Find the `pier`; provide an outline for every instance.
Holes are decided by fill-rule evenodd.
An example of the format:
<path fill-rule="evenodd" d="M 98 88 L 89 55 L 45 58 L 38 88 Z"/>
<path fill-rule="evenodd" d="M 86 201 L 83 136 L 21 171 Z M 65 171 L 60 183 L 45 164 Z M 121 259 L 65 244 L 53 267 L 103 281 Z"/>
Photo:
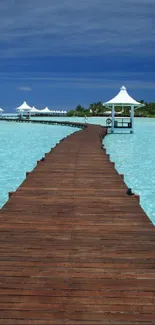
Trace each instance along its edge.
<path fill-rule="evenodd" d="M 30 119 L 22 118 L 24 119 L 5 117 L 1 117 L 0 120 L 1 121 L 17 123 L 27 123 L 38 124 L 55 125 L 70 126 L 74 127 L 81 128 L 85 127 L 85 123 L 77 122 L 76 121 L 74 122 L 67 121 L 45 120 L 44 119 L 42 120 L 36 119 L 36 120 L 32 118 Z"/>
<path fill-rule="evenodd" d="M 107 132 L 106 128 L 93 125 L 81 125 L 82 129 L 62 140 L 48 153 L 39 161 L 33 171 L 27 173 L 26 178 L 16 192 L 10 194 L 10 198 L 0 211 L 0 324 L 6 325 L 64 325 L 141 325 L 155 324 L 155 228 L 139 204 L 138 197 L 126 195 L 127 187 L 123 179 L 123 175 L 119 175 L 104 148 L 102 141 Z"/>

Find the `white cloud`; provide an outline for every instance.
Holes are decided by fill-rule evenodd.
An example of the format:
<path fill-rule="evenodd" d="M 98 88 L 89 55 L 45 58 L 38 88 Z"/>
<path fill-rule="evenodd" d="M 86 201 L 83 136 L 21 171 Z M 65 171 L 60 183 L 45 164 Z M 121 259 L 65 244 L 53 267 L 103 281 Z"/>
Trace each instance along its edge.
<path fill-rule="evenodd" d="M 1 48 L 0 57 L 30 56 L 75 55 L 103 55 L 106 53 L 119 53 L 152 54 L 152 51 L 155 47 L 155 37 L 154 20 L 155 4 L 154 0 L 77 0 L 66 0 L 65 2 L 61 0 L 42 0 L 12 1 L 10 5 L 10 0 L 1 0 L 0 15 L 0 42 Z"/>
<path fill-rule="evenodd" d="M 24 86 L 20 86 L 18 89 L 21 91 L 26 91 L 24 92 L 32 91 L 32 88 L 30 87 Z"/>
<path fill-rule="evenodd" d="M 76 89 L 106 89 L 114 89 L 118 90 L 123 85 L 130 89 L 155 89 L 155 83 L 152 78 L 152 81 L 147 78 L 147 73 L 145 76 L 145 80 L 142 80 L 142 73 L 119 73 L 121 72 L 114 73 L 110 72 L 112 73 L 102 74 L 100 76 L 90 75 L 84 77 L 76 76 L 53 76 L 49 77 L 44 76 L 30 77 L 24 78 L 26 77 L 14 77 L 10 79 L 14 82 L 20 80 L 31 81 L 35 85 L 36 89 L 40 84 L 44 86 L 45 81 L 46 83 L 46 88 L 51 88 Z M 20 87 L 17 89 L 24 91 L 29 91 L 33 89 L 29 87 Z M 1 80 L 1 75 L 0 78 Z"/>

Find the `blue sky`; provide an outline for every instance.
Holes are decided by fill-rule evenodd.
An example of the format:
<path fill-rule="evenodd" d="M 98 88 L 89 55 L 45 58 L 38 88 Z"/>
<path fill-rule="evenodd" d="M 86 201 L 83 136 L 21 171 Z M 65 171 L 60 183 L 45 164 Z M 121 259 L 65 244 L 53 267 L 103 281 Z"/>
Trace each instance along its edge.
<path fill-rule="evenodd" d="M 51 0 L 29 0 L 25 1 L 19 0 L 1 0 L 0 7 L 0 105 L 7 112 L 12 111 L 25 100 L 31 105 L 40 108 L 47 106 L 52 109 L 71 109 L 82 103 L 86 108 L 90 102 L 109 100 L 118 93 L 120 86 L 125 85 L 131 96 L 138 100 L 155 101 L 155 22 L 154 18 L 155 12 L 155 0 L 149 0 Z"/>

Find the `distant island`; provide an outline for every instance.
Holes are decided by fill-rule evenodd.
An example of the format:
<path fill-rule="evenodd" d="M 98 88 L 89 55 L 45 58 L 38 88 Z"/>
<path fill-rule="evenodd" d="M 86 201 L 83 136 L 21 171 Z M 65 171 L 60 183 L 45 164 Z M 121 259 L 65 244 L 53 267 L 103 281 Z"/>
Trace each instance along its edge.
<path fill-rule="evenodd" d="M 103 102 L 96 102 L 89 105 L 88 108 L 85 108 L 79 104 L 76 108 L 71 110 L 67 112 L 66 116 L 68 116 L 73 117 L 71 116 L 81 117 L 88 116 L 86 117 L 93 116 L 106 116 L 110 115 L 110 109 L 105 108 L 102 103 Z M 155 103 L 153 102 L 148 103 L 143 101 L 143 100 L 138 101 L 140 102 L 145 105 L 145 106 L 135 109 L 135 116 L 138 117 L 155 117 Z M 122 111 L 122 107 L 117 107 L 115 108 L 116 114 L 118 114 L 120 116 L 130 116 L 129 109 L 130 108 L 124 107 Z"/>

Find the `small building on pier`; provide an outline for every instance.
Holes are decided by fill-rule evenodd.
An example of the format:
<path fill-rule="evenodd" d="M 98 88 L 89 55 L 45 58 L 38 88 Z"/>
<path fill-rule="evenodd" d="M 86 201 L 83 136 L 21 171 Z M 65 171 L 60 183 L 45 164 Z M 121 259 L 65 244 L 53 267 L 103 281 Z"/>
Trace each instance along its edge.
<path fill-rule="evenodd" d="M 0 109 L 0 116 L 2 116 L 2 114 L 4 111 L 1 107 Z"/>
<path fill-rule="evenodd" d="M 16 108 L 16 110 L 18 113 L 20 119 L 22 119 L 24 116 L 25 115 L 27 116 L 25 117 L 29 119 L 31 115 L 32 106 L 31 108 L 25 101 L 24 101 L 22 105 Z"/>
<path fill-rule="evenodd" d="M 125 87 L 123 86 L 122 86 L 119 93 L 112 99 L 111 100 L 104 103 L 103 104 L 104 107 L 112 109 L 111 110 L 111 118 L 107 118 L 106 124 L 111 133 L 115 133 L 120 129 L 124 129 L 128 130 L 131 133 L 135 132 L 134 131 L 134 109 L 139 107 L 144 106 L 144 105 L 130 97 Z M 121 107 L 122 111 L 121 110 L 122 115 L 125 107 L 130 109 L 129 110 L 129 117 L 121 117 L 115 116 L 119 114 L 115 112 L 115 107 Z M 120 132 L 120 130 L 119 130 L 119 134 Z"/>

